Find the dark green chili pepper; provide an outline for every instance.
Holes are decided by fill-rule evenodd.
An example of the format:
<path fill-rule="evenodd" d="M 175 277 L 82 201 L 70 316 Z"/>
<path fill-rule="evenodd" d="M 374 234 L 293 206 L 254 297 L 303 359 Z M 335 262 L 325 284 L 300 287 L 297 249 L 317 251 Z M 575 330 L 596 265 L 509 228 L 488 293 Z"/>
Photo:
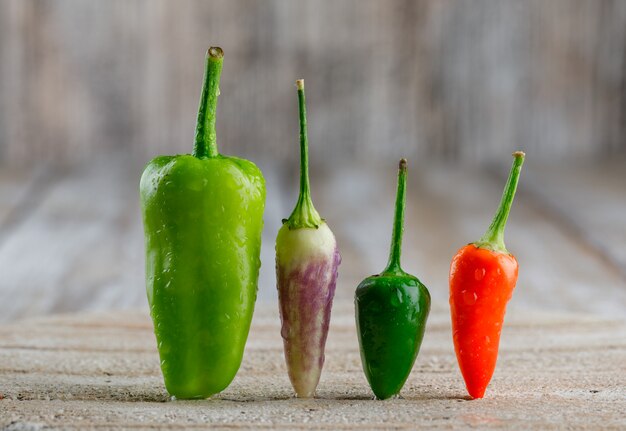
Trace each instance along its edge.
<path fill-rule="evenodd" d="M 360 283 L 355 292 L 355 306 L 357 330 L 360 346 L 363 368 L 368 381 L 377 399 L 387 399 L 399 393 L 408 377 L 415 361 L 423 338 L 426 322 L 430 309 L 430 295 L 426 287 L 415 277 L 401 270 L 400 262 L 405 204 L 407 167 L 406 160 L 402 159 L 399 165 L 398 181 L 393 232 L 388 265 L 382 273 L 368 277 Z"/>
<path fill-rule="evenodd" d="M 215 120 L 223 53 L 220 48 L 210 48 L 207 53 L 205 74 L 197 122 L 193 155 L 160 156 L 149 162 L 142 176 L 140 187 L 145 235 L 147 293 L 166 387 L 170 394 L 178 398 L 204 398 L 221 391 L 229 385 L 239 368 L 249 330 L 257 293 L 263 215 L 266 191 L 262 173 L 251 161 L 218 154 L 216 141 Z"/>

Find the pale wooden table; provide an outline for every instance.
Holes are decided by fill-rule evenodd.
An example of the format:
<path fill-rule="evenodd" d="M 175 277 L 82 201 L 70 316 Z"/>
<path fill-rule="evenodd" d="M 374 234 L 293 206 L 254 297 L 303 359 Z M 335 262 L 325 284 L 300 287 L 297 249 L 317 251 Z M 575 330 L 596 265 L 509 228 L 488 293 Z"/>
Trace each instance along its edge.
<path fill-rule="evenodd" d="M 626 425 L 626 322 L 576 314 L 510 313 L 504 331 L 498 367 L 484 400 L 467 401 L 461 377 L 457 370 L 446 309 L 432 312 L 421 353 L 399 400 L 374 401 L 361 368 L 351 303 L 336 302 L 327 349 L 327 359 L 316 400 L 293 399 L 283 359 L 278 316 L 275 304 L 265 303 L 258 307 L 241 369 L 231 386 L 213 399 L 201 401 L 169 401 L 162 382 L 151 324 L 146 312 L 122 312 L 66 315 L 25 321 L 0 328 L 0 389 L 5 397 L 0 402 L 0 427 L 10 425 L 7 429 L 36 429 L 42 425 L 70 429 L 107 428 L 156 429 L 182 428 L 261 429 L 461 429 L 624 429 Z"/>
<path fill-rule="evenodd" d="M 328 358 L 317 401 L 292 400 L 281 352 L 273 271 L 274 239 L 282 218 L 288 215 L 295 201 L 297 174 L 262 165 L 268 185 L 259 303 L 242 369 L 232 386 L 213 401 L 166 403 L 148 317 L 143 281 L 143 244 L 137 197 L 137 181 L 141 168 L 122 158 L 103 158 L 82 169 L 23 172 L 5 168 L 0 175 L 0 330 L 0 425 L 15 429 L 50 424 L 59 427 L 200 427 L 216 422 L 226 428 L 297 428 L 312 425 L 329 429 L 390 427 L 499 428 L 625 427 L 626 343 L 626 159 L 618 158 L 593 165 L 546 166 L 529 156 L 507 230 L 507 245 L 521 263 L 520 276 L 504 332 L 501 359 L 486 401 L 463 401 L 464 389 L 456 368 L 447 321 L 447 276 L 449 261 L 458 247 L 481 236 L 496 206 L 509 165 L 484 169 L 438 164 L 410 166 L 403 262 L 406 270 L 419 276 L 431 291 L 434 307 L 422 352 L 401 400 L 372 402 L 358 359 L 351 304 L 354 288 L 362 278 L 383 269 L 389 242 L 395 184 L 395 163 L 384 163 L 313 170 L 313 195 L 317 207 L 335 231 L 343 257 L 328 348 Z"/>
<path fill-rule="evenodd" d="M 138 200 L 138 182 L 142 167 L 122 157 L 96 158 L 87 166 L 66 171 L 39 169 L 33 173 L 9 168 L 0 169 L 0 323 L 22 318 L 62 312 L 145 307 L 143 241 Z M 506 233 L 506 244 L 520 261 L 520 278 L 511 306 L 531 310 L 587 312 L 619 317 L 626 316 L 626 157 L 595 164 L 545 165 L 528 155 Z M 444 308 L 447 304 L 447 278 L 450 259 L 459 247 L 482 236 L 497 206 L 509 166 L 509 160 L 495 168 L 463 167 L 435 163 L 414 165 L 409 159 L 409 179 L 403 263 L 406 270 L 416 275 L 429 287 L 435 303 Z M 390 238 L 396 175 L 396 162 L 373 162 L 312 169 L 313 199 L 335 233 L 343 257 L 337 293 L 339 298 L 351 300 L 355 286 L 366 276 L 381 270 L 386 260 Z M 274 243 L 281 219 L 288 216 L 296 200 L 298 172 L 283 172 L 274 165 L 261 165 L 267 182 L 268 195 L 266 208 L 259 293 L 262 299 L 275 300 Z"/>

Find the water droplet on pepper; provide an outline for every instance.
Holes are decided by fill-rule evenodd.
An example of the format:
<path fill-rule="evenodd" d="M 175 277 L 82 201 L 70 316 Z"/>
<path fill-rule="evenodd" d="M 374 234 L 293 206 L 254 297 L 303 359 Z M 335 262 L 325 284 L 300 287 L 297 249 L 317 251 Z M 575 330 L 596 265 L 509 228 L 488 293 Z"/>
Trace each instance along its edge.
<path fill-rule="evenodd" d="M 477 268 L 474 273 L 474 276 L 477 281 L 481 281 L 484 277 L 486 273 L 486 272 L 485 268 Z"/>
<path fill-rule="evenodd" d="M 465 290 L 462 292 L 463 296 L 463 300 L 466 305 L 473 305 L 475 304 L 477 300 L 477 296 L 476 292 L 468 290 Z"/>

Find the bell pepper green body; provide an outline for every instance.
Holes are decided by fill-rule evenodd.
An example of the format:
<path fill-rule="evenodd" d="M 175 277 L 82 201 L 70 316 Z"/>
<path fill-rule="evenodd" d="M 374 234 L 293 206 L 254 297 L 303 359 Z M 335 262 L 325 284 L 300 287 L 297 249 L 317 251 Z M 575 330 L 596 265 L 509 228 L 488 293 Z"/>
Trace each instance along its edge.
<path fill-rule="evenodd" d="M 223 55 L 220 48 L 211 48 L 208 52 L 193 155 L 159 156 L 148 164 L 141 178 L 140 189 L 145 235 L 147 294 L 166 388 L 170 394 L 180 399 L 205 398 L 221 391 L 229 385 L 240 366 L 256 300 L 265 195 L 264 179 L 261 172 L 252 162 L 234 157 L 220 155 L 217 151 L 215 128 L 215 115 Z"/>
<path fill-rule="evenodd" d="M 355 297 L 356 322 L 363 368 L 367 379 L 377 399 L 387 399 L 399 393 L 408 377 L 418 354 L 424 334 L 431 301 L 429 292 L 419 279 L 403 271 L 400 265 L 401 246 L 405 203 L 406 177 L 406 160 L 402 159 L 400 163 L 393 235 L 388 265 L 382 273 L 368 277 L 360 283 L 356 290 Z"/>

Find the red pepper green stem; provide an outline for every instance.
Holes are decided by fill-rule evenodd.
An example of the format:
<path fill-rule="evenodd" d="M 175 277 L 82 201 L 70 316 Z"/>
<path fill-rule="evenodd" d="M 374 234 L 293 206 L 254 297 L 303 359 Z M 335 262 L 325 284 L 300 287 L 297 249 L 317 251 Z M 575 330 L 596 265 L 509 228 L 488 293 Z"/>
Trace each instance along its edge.
<path fill-rule="evenodd" d="M 296 82 L 298 92 L 300 127 L 300 189 L 297 203 L 293 211 L 286 222 L 290 229 L 309 228 L 318 228 L 322 222 L 321 217 L 314 207 L 311 198 L 308 169 L 308 142 L 307 131 L 306 104 L 304 86 L 304 80 L 299 78 Z"/>
<path fill-rule="evenodd" d="M 404 218 L 406 197 L 407 163 L 406 159 L 401 159 L 399 163 L 397 189 L 393 229 L 388 263 L 383 273 L 390 273 L 405 274 L 400 265 L 401 255 L 402 240 L 404 228 Z"/>
<path fill-rule="evenodd" d="M 504 232 L 511 207 L 513 202 L 525 156 L 525 152 L 518 151 L 513 153 L 514 160 L 510 172 L 502 197 L 499 207 L 487 231 L 478 242 L 473 243 L 476 247 L 483 248 L 498 252 L 509 254 L 505 246 L 504 239 Z"/>
<path fill-rule="evenodd" d="M 217 157 L 218 153 L 216 138 L 216 112 L 219 93 L 219 86 L 224 54 L 221 48 L 217 47 L 210 47 L 207 52 L 204 77 L 200 102 L 198 112 L 193 156 L 201 159 Z"/>

